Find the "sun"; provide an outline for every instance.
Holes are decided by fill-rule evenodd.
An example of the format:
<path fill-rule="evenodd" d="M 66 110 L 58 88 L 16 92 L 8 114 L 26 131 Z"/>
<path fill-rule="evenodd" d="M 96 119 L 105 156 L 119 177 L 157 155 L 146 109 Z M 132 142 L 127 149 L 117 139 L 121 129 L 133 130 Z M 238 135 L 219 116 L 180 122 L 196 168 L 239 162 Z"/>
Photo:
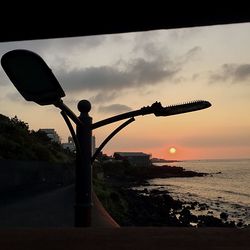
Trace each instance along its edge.
<path fill-rule="evenodd" d="M 169 147 L 169 153 L 174 154 L 175 154 L 177 150 L 176 149 L 175 147 L 171 147 L 170 149 Z"/>

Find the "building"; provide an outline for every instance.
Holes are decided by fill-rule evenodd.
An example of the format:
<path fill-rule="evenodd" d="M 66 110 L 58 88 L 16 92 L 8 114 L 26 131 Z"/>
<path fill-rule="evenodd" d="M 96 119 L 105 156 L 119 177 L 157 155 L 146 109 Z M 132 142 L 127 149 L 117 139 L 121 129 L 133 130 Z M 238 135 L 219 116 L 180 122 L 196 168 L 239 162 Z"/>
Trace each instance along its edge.
<path fill-rule="evenodd" d="M 61 140 L 59 136 L 55 130 L 56 129 L 47 128 L 45 129 L 39 129 L 39 131 L 44 132 L 51 140 L 53 142 L 61 143 Z"/>
<path fill-rule="evenodd" d="M 151 160 L 150 162 L 151 155 L 140 152 L 115 152 L 114 154 L 114 158 L 117 160 L 128 160 L 128 161 L 132 166 L 145 167 L 149 167 L 151 164 Z"/>
<path fill-rule="evenodd" d="M 68 137 L 68 142 L 66 143 L 62 143 L 62 147 L 65 149 L 67 149 L 71 151 L 71 152 L 75 152 L 76 150 L 75 144 L 71 136 Z"/>
<path fill-rule="evenodd" d="M 77 151 L 76 150 L 76 147 L 74 142 L 71 136 L 68 137 L 68 142 L 66 143 L 62 143 L 62 147 L 65 149 L 67 149 L 73 152 Z M 95 136 L 92 136 L 92 143 L 91 154 L 93 155 L 95 153 L 96 147 L 95 140 Z"/>

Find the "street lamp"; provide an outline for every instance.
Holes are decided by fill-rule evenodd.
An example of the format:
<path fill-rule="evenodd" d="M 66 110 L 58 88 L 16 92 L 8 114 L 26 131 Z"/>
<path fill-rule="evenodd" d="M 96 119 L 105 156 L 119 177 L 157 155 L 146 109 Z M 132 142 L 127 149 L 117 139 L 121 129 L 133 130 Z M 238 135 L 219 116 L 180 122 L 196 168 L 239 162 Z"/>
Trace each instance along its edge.
<path fill-rule="evenodd" d="M 149 106 L 136 110 L 111 117 L 92 124 L 92 119 L 88 114 L 91 109 L 91 105 L 89 101 L 85 100 L 81 100 L 78 104 L 78 109 L 81 115 L 78 117 L 64 104 L 61 98 L 66 95 L 51 70 L 40 56 L 33 52 L 26 50 L 12 50 L 3 55 L 1 61 L 2 66 L 7 75 L 20 93 L 27 101 L 33 101 L 40 105 L 50 105 L 52 104 L 61 109 L 61 113 L 69 129 L 76 146 L 76 169 L 75 192 L 75 227 L 86 227 L 91 226 L 92 190 L 92 170 L 91 165 L 103 148 L 108 142 L 114 136 L 122 129 L 135 120 L 134 117 L 142 115 L 155 114 L 155 116 L 169 116 L 204 109 L 212 105 L 207 101 L 196 101 L 188 103 L 163 107 L 160 102 L 156 102 Z M 117 121 L 123 120 L 128 119 L 110 134 L 99 147 L 93 156 L 91 156 L 92 130 Z M 76 133 L 71 123 L 70 118 L 76 125 Z"/>

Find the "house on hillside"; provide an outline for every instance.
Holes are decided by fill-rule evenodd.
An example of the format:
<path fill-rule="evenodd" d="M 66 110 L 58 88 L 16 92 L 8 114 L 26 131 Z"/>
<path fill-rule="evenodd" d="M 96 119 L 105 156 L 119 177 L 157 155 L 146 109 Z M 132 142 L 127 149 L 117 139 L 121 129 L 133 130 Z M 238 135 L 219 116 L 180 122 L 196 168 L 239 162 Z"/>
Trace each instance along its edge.
<path fill-rule="evenodd" d="M 55 142 L 60 144 L 61 142 L 61 140 L 59 136 L 55 130 L 55 129 L 50 128 L 47 128 L 43 129 L 39 129 L 39 131 L 43 132 L 50 138 L 52 142 Z"/>
<path fill-rule="evenodd" d="M 68 137 L 68 142 L 64 143 L 62 143 L 62 146 L 63 148 L 68 150 L 72 152 L 75 152 L 76 150 L 75 144 L 71 136 Z"/>
<path fill-rule="evenodd" d="M 76 147 L 73 139 L 70 135 L 68 138 L 68 142 L 64 143 L 62 143 L 62 147 L 65 149 L 67 149 L 73 152 L 77 151 L 76 150 Z M 96 149 L 95 136 L 92 136 L 92 145 L 91 152 L 92 156 L 94 154 Z"/>
<path fill-rule="evenodd" d="M 150 154 L 146 154 L 141 152 L 115 152 L 113 156 L 116 160 L 127 160 L 132 166 L 143 167 L 148 167 L 151 165 L 151 161 L 150 160 L 151 156 Z"/>

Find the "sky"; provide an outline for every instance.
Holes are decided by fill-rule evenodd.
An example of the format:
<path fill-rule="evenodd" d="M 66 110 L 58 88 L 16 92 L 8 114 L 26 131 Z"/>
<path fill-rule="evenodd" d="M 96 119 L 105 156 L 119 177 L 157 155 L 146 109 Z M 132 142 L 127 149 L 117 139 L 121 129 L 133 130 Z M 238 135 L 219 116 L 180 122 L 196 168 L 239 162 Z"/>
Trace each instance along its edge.
<path fill-rule="evenodd" d="M 219 25 L 199 27 L 106 35 L 0 43 L 0 57 L 10 50 L 17 49 L 27 49 L 33 51 L 41 56 L 52 70 L 67 95 L 62 100 L 78 115 L 77 102 L 83 99 L 90 100 L 92 107 L 90 114 L 95 122 L 122 113 L 150 105 L 156 101 L 160 101 L 163 106 L 172 105 L 194 100 L 207 100 L 213 105 L 209 109 L 167 117 L 156 117 L 152 115 L 139 117 L 112 139 L 102 152 L 111 155 L 115 152 L 143 152 L 159 158 L 182 160 L 199 159 L 250 158 L 250 118 L 249 114 L 250 96 L 250 23 L 237 24 Z M 29 128 L 35 130 L 42 128 L 55 128 L 64 143 L 70 134 L 60 114 L 60 110 L 52 105 L 44 106 L 25 101 L 0 67 L 0 113 L 9 117 L 16 116 L 29 124 Z M 93 130 L 97 146 L 122 122 Z M 172 146 L 176 149 L 175 153 L 168 152 Z"/>

